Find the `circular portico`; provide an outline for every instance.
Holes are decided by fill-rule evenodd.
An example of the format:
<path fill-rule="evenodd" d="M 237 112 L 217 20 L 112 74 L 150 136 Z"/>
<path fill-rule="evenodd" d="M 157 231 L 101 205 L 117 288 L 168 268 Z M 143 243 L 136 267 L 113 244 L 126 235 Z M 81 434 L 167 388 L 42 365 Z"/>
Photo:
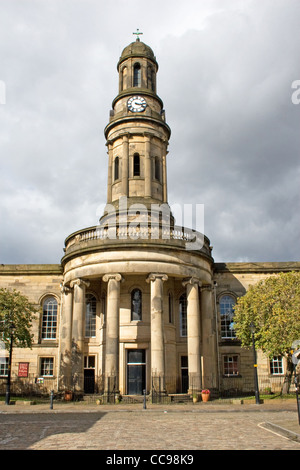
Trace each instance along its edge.
<path fill-rule="evenodd" d="M 84 357 L 89 354 L 89 343 L 84 338 L 84 320 L 86 313 L 85 297 L 90 288 L 101 298 L 106 297 L 106 310 L 103 325 L 104 330 L 99 346 L 98 358 L 104 380 L 104 391 L 114 390 L 123 393 L 129 393 L 127 355 L 129 350 L 145 351 L 145 375 L 143 386 L 149 391 L 153 386 L 172 394 L 182 390 L 181 365 L 181 357 L 187 357 L 188 367 L 188 386 L 186 391 L 198 390 L 203 386 L 214 386 L 215 374 L 211 367 L 215 353 L 211 333 L 205 329 L 212 324 L 213 302 L 211 293 L 212 265 L 211 249 L 207 238 L 183 228 L 176 227 L 169 232 L 170 239 L 110 239 L 97 226 L 73 233 L 66 240 L 65 255 L 62 261 L 64 269 L 63 316 L 72 318 L 72 335 L 68 334 L 68 343 L 62 335 L 62 357 L 73 356 L 68 374 L 70 379 L 76 377 L 76 388 L 81 391 L 84 387 Z M 136 320 L 131 317 L 131 292 L 137 287 L 142 294 L 142 305 L 143 315 Z M 180 318 L 180 307 L 179 298 L 184 295 L 186 299 L 186 318 Z M 193 250 L 193 242 L 198 249 Z M 202 246 L 198 247 L 200 239 Z"/>

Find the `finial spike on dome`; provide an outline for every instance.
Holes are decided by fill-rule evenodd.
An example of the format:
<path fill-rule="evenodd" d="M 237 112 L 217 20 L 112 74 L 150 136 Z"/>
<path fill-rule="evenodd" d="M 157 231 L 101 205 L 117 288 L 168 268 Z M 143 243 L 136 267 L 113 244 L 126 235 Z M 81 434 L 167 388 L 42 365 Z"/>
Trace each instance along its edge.
<path fill-rule="evenodd" d="M 137 36 L 137 37 L 136 41 L 139 42 L 140 40 L 139 35 L 142 35 L 143 33 L 138 31 L 140 30 L 137 28 L 137 32 L 132 33 Z"/>

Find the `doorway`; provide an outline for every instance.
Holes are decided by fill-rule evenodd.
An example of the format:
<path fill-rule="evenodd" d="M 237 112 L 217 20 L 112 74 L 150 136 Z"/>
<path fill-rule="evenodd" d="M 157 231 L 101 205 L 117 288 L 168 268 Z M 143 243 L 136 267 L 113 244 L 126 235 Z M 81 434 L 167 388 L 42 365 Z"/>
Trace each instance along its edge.
<path fill-rule="evenodd" d="M 146 386 L 146 354 L 144 349 L 138 349 L 132 350 L 128 349 L 127 352 L 127 395 L 142 395 L 144 390 Z"/>
<path fill-rule="evenodd" d="M 95 392 L 95 356 L 85 356 L 84 359 L 84 393 L 89 394 L 94 394 Z"/>

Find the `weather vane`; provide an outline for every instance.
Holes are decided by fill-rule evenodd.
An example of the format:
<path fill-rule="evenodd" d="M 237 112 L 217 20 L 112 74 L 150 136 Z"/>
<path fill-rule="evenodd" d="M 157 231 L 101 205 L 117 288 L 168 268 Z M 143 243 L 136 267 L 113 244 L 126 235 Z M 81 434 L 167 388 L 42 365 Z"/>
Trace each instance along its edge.
<path fill-rule="evenodd" d="M 140 30 L 137 28 L 137 32 L 132 33 L 137 36 L 137 41 L 140 41 L 139 35 L 142 35 L 143 33 L 138 31 Z"/>

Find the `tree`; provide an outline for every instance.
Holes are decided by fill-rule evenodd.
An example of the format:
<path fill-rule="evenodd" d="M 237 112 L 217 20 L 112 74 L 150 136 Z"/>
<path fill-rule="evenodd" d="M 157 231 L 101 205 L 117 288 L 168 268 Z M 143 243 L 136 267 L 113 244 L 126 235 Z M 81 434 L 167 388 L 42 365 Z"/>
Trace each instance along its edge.
<path fill-rule="evenodd" d="M 251 336 L 250 325 L 253 324 L 255 328 L 255 344 L 259 348 L 267 355 L 271 358 L 279 355 L 287 357 L 287 386 L 284 392 L 288 391 L 293 370 L 291 347 L 293 342 L 300 339 L 300 272 L 290 272 L 272 276 L 250 287 L 248 291 L 244 296 L 239 298 L 235 306 L 234 313 L 234 326 L 237 337 L 240 339 L 243 347 L 251 347 Z"/>
<path fill-rule="evenodd" d="M 13 336 L 14 345 L 18 347 L 31 347 L 32 345 L 33 334 L 31 332 L 31 328 L 32 322 L 38 310 L 34 305 L 30 303 L 28 298 L 23 295 L 19 291 L 0 288 L 0 338 L 4 343 L 7 349 L 9 348 L 11 335 L 11 328 L 14 327 Z"/>

